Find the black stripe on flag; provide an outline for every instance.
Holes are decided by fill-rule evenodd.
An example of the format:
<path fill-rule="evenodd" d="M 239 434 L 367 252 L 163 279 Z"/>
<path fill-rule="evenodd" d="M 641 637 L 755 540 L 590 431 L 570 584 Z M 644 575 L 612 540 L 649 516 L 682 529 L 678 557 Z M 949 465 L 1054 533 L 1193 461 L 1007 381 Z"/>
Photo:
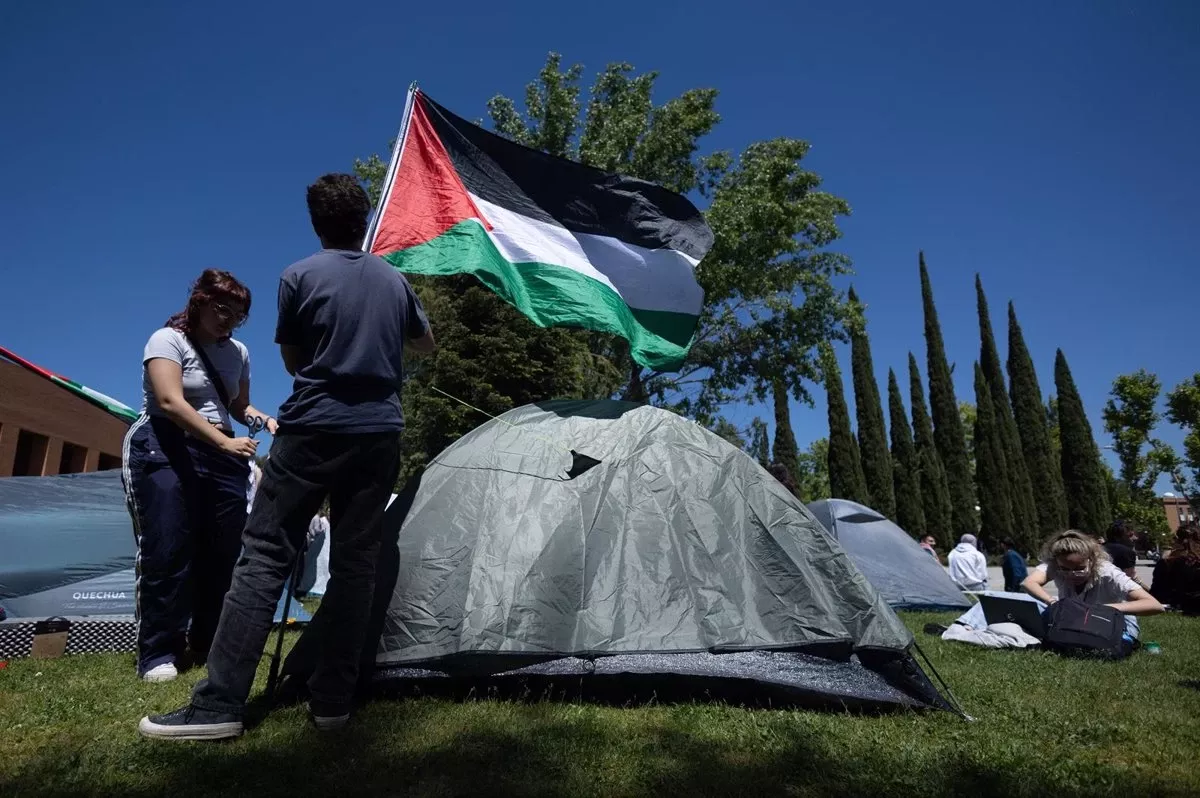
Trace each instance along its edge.
<path fill-rule="evenodd" d="M 704 257 L 714 239 L 700 212 L 683 196 L 647 181 L 605 172 L 517 144 L 458 117 L 422 94 L 429 119 L 468 191 L 482 199 L 538 221 L 560 225 L 571 232 L 606 236 L 651 249 L 671 248 L 697 259 Z"/>

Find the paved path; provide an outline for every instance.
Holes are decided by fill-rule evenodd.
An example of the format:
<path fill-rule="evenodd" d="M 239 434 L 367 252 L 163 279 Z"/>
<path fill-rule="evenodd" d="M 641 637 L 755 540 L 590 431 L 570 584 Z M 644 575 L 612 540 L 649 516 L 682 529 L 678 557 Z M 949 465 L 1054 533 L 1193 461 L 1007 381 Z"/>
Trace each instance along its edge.
<path fill-rule="evenodd" d="M 999 566 L 993 566 L 988 568 L 989 572 L 990 587 L 994 590 L 1004 590 L 1004 581 L 1002 571 Z M 1140 560 L 1137 569 L 1138 575 L 1142 582 L 1149 586 L 1152 582 L 1153 565 L 1145 560 Z M 1047 591 L 1052 595 L 1056 595 L 1056 589 L 1052 583 L 1046 586 Z"/>

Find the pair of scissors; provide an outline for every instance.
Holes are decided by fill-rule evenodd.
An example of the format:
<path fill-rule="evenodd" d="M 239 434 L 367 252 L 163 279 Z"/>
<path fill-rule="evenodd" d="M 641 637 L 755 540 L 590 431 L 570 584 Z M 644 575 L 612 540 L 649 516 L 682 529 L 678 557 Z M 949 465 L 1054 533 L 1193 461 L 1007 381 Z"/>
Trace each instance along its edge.
<path fill-rule="evenodd" d="M 266 422 L 264 418 L 260 416 L 254 416 L 247 420 L 247 426 L 249 430 L 249 438 L 254 439 L 258 433 L 264 429 L 266 425 Z"/>

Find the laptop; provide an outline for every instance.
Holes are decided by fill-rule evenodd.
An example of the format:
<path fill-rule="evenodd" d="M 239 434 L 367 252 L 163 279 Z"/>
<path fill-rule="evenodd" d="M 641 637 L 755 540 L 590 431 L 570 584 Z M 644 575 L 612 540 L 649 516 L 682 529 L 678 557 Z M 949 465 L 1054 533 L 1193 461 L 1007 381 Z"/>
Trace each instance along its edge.
<path fill-rule="evenodd" d="M 1039 604 L 1032 600 L 1013 598 L 1005 598 L 992 595 L 978 595 L 987 624 L 1006 623 L 1016 623 L 1028 634 L 1041 640 L 1045 638 L 1045 624 Z"/>

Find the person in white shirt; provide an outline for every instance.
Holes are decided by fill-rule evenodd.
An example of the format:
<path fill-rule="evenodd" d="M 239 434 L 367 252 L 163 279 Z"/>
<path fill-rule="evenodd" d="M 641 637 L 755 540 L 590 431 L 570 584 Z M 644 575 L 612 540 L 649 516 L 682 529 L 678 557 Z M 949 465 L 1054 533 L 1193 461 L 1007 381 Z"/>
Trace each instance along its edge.
<path fill-rule="evenodd" d="M 965 533 L 948 557 L 950 578 L 963 589 L 969 591 L 984 591 L 989 589 L 989 578 L 986 559 L 978 549 L 976 536 Z"/>

